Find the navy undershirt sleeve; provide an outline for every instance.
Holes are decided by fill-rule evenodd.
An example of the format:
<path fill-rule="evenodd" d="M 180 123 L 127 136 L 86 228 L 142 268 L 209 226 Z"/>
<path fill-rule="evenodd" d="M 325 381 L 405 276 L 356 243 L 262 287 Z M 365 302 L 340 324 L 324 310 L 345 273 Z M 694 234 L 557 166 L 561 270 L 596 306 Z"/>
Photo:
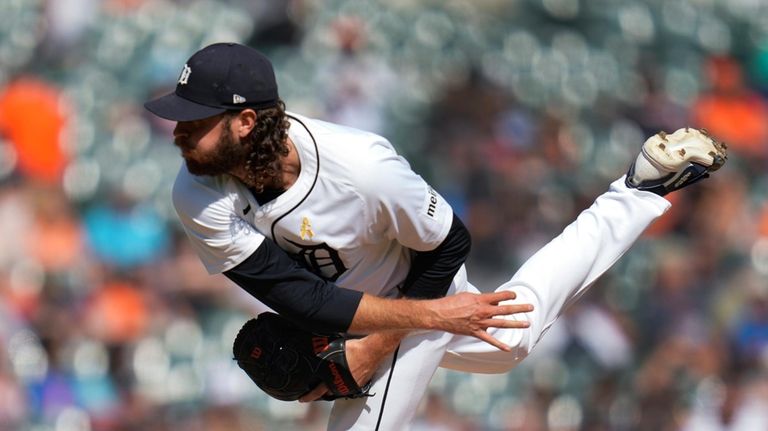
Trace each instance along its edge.
<path fill-rule="evenodd" d="M 415 298 L 437 298 L 445 296 L 455 275 L 466 260 L 471 248 L 471 237 L 461 220 L 454 214 L 451 228 L 444 241 L 436 249 L 425 252 L 415 252 L 411 263 L 411 267 L 405 281 L 400 289 L 406 297 Z"/>
<path fill-rule="evenodd" d="M 236 267 L 223 274 L 249 293 L 280 314 L 304 329 L 317 332 L 347 332 L 363 295 L 363 293 L 340 287 L 319 277 L 302 267 L 271 240 L 265 239 L 254 253 Z"/>

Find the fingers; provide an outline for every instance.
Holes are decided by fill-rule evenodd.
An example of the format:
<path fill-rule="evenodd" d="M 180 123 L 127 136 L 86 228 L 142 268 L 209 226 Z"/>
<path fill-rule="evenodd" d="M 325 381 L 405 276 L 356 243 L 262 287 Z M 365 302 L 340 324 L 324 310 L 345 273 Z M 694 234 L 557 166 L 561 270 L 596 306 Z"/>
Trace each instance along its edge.
<path fill-rule="evenodd" d="M 486 321 L 479 322 L 486 328 L 490 327 L 509 328 L 526 328 L 530 326 L 530 323 L 526 321 L 505 319 L 493 319 L 493 317 L 514 315 L 517 314 L 531 312 L 534 308 L 532 304 L 518 304 L 498 305 L 499 303 L 517 297 L 514 291 L 502 291 L 489 294 L 487 299 L 491 302 L 487 310 L 488 312 Z"/>
<path fill-rule="evenodd" d="M 528 312 L 533 311 L 534 308 L 532 304 L 511 304 L 513 305 L 496 306 L 494 307 L 490 316 L 496 316 L 509 315 Z"/>
<path fill-rule="evenodd" d="M 474 331 L 472 335 L 484 341 L 505 352 L 510 352 L 511 348 L 490 335 L 485 329 L 489 328 L 501 328 L 524 329 L 530 327 L 530 321 L 511 319 L 493 318 L 489 318 L 482 321 L 478 322 L 484 329 L 480 330 Z M 529 312 L 534 308 L 532 304 L 516 304 L 500 306 L 495 304 L 499 302 L 515 298 L 515 293 L 510 291 L 493 293 L 495 294 L 493 311 L 490 317 L 510 315 Z"/>
<path fill-rule="evenodd" d="M 516 292 L 508 290 L 504 290 L 504 291 L 482 294 L 480 296 L 485 298 L 485 299 L 489 304 L 496 305 L 502 301 L 511 300 L 516 298 Z"/>
<path fill-rule="evenodd" d="M 319 384 L 316 388 L 299 398 L 299 402 L 303 403 L 315 401 L 319 399 L 329 391 L 325 385 L 326 384 Z"/>
<path fill-rule="evenodd" d="M 530 327 L 530 322 L 526 321 L 503 319 L 487 319 L 478 323 L 485 329 L 473 331 L 472 335 L 484 341 L 505 352 L 510 352 L 512 348 L 498 340 L 485 331 L 488 328 L 500 328 L 523 329 Z M 532 306 L 526 304 L 526 308 L 530 308 L 532 311 Z"/>
<path fill-rule="evenodd" d="M 530 322 L 525 320 L 498 319 L 487 319 L 477 323 L 484 329 L 491 328 L 501 328 L 524 329 L 530 327 Z"/>
<path fill-rule="evenodd" d="M 490 334 L 484 331 L 476 331 L 473 335 L 477 338 L 486 342 L 492 345 L 500 350 L 507 352 L 511 352 L 511 348 L 490 335 Z"/>
<path fill-rule="evenodd" d="M 520 304 L 498 305 L 503 302 L 516 299 L 516 293 L 513 291 L 501 291 L 485 294 L 480 294 L 489 305 L 497 306 L 497 311 L 504 310 L 498 313 L 501 314 L 511 314 L 521 312 L 533 311 L 533 306 L 530 304 Z M 522 307 L 520 308 L 508 308 L 510 307 Z"/>

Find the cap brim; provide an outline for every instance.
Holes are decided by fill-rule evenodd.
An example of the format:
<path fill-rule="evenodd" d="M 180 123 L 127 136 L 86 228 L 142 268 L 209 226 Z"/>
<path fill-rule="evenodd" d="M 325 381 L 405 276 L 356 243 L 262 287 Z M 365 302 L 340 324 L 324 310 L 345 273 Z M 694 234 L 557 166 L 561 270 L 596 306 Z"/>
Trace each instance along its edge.
<path fill-rule="evenodd" d="M 214 116 L 225 112 L 226 108 L 214 107 L 200 104 L 178 96 L 174 92 L 147 102 L 143 106 L 151 112 L 159 117 L 174 121 L 194 121 Z"/>

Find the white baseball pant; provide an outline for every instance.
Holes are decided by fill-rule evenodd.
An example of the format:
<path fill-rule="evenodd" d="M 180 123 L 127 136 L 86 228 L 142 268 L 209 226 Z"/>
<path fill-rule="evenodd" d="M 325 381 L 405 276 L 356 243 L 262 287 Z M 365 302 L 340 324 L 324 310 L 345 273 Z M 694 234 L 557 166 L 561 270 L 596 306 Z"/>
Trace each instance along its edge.
<path fill-rule="evenodd" d="M 667 200 L 654 194 L 627 188 L 623 177 L 618 180 L 558 236 L 529 258 L 512 278 L 497 289 L 512 290 L 518 295 L 513 302 L 534 304 L 534 311 L 507 317 L 530 321 L 530 327 L 525 329 L 490 329 L 492 335 L 513 348 L 511 352 L 504 352 L 476 338 L 435 331 L 418 332 L 405 338 L 396 352 L 384 361 L 375 375 L 370 397 L 335 401 L 329 421 L 329 431 L 350 430 L 407 430 L 428 387 L 429 382 L 438 366 L 456 370 L 477 373 L 503 373 L 509 371 L 529 354 L 547 330 L 571 302 L 580 297 L 593 282 L 613 265 L 630 247 L 647 227 L 671 207 Z M 454 279 L 449 294 L 463 291 L 478 292 L 477 288 L 467 281 L 463 267 Z"/>

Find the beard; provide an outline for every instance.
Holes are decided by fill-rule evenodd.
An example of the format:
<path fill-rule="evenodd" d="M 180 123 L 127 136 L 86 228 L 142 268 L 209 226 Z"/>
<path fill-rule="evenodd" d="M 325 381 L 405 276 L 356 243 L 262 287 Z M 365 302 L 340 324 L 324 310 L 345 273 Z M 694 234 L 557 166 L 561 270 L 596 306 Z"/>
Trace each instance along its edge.
<path fill-rule="evenodd" d="M 211 176 L 215 176 L 225 174 L 242 165 L 247 162 L 250 151 L 250 146 L 236 140 L 229 126 L 229 121 L 227 121 L 224 128 L 221 136 L 215 146 L 216 150 L 206 154 L 193 153 L 183 156 L 188 170 L 191 174 L 200 176 L 204 175 Z"/>

